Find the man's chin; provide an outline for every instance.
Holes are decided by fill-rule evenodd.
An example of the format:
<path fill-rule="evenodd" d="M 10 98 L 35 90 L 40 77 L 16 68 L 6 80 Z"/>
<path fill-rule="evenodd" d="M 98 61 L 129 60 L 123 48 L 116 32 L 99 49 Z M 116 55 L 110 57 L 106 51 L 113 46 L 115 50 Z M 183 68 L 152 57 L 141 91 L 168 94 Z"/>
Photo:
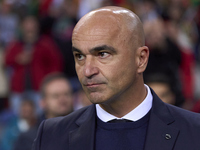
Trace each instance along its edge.
<path fill-rule="evenodd" d="M 106 101 L 105 97 L 104 96 L 96 95 L 91 95 L 90 94 L 89 99 L 91 102 L 91 103 L 96 104 L 100 104 Z"/>

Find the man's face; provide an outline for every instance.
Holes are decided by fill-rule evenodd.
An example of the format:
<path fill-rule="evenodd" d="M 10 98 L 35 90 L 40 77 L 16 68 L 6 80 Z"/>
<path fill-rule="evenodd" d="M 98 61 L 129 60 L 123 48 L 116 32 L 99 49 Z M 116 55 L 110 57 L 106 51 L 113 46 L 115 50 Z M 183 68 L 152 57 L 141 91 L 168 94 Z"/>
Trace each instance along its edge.
<path fill-rule="evenodd" d="M 125 32 L 121 32 L 121 28 L 115 24 L 117 23 L 111 19 L 110 24 L 105 21 L 94 22 L 87 26 L 80 29 L 74 31 L 72 40 L 73 44 L 73 52 L 75 60 L 76 71 L 83 88 L 86 94 L 92 103 L 102 103 L 111 102 L 118 99 L 122 98 L 126 98 L 127 92 L 130 96 L 131 88 L 133 91 L 133 86 L 135 81 L 136 75 L 136 70 L 135 51 L 134 53 L 136 47 L 130 46 L 128 35 L 129 34 Z"/>
<path fill-rule="evenodd" d="M 72 112 L 73 108 L 73 103 L 71 87 L 69 83 L 66 80 L 62 79 L 58 79 L 53 81 L 48 84 L 47 85 L 45 89 L 45 97 L 43 101 L 44 102 L 44 106 L 46 110 L 48 116 L 49 115 L 50 117 L 54 117 L 66 115 L 71 112 Z"/>

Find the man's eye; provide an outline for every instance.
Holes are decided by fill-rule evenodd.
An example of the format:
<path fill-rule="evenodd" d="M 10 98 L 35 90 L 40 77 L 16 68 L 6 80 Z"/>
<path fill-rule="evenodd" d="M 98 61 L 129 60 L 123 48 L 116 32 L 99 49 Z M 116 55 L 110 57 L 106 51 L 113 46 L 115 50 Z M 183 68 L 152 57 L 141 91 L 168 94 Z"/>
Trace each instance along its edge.
<path fill-rule="evenodd" d="M 99 55 L 101 58 L 105 58 L 109 56 L 110 54 L 106 52 L 100 52 Z"/>
<path fill-rule="evenodd" d="M 78 58 L 76 59 L 80 61 L 84 59 L 84 56 L 81 54 L 75 54 L 75 57 Z"/>

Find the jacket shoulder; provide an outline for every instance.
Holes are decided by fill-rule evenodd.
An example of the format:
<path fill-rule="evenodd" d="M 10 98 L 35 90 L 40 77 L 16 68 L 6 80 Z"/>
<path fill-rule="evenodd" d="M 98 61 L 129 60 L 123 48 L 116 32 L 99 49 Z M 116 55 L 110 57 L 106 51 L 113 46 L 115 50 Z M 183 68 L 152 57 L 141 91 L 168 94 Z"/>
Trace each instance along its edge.
<path fill-rule="evenodd" d="M 89 106 L 87 106 L 73 112 L 66 116 L 53 118 L 48 119 L 45 121 L 45 125 L 44 128 L 46 129 L 51 128 L 49 129 L 54 128 L 54 130 L 56 126 L 62 126 L 64 125 L 66 129 L 66 126 L 68 126 L 74 123 L 75 123 L 75 122 L 80 116 L 81 115 L 87 110 L 91 107 L 93 106 L 91 105 Z"/>
<path fill-rule="evenodd" d="M 53 118 L 45 120 L 41 123 L 37 133 L 37 136 L 34 142 L 32 150 L 46 150 L 62 149 L 62 147 L 67 147 L 69 146 L 67 141 L 69 141 L 69 136 L 70 132 L 78 128 L 77 120 L 81 120 L 78 118 L 88 118 L 82 115 L 86 114 L 84 113 L 87 112 L 91 113 L 91 110 L 92 112 L 94 107 L 95 106 L 91 105 L 89 106 L 88 106 L 73 112 L 70 114 L 66 116 L 62 117 Z M 59 138 L 61 140 L 58 140 L 58 136 Z"/>
<path fill-rule="evenodd" d="M 191 124 L 189 125 L 193 124 L 191 125 L 196 126 L 200 128 L 200 114 L 198 113 L 192 112 L 188 110 L 183 109 L 169 104 L 166 104 L 169 110 L 175 119 L 176 120 L 180 121 L 180 122 L 184 121 L 183 122 Z"/>

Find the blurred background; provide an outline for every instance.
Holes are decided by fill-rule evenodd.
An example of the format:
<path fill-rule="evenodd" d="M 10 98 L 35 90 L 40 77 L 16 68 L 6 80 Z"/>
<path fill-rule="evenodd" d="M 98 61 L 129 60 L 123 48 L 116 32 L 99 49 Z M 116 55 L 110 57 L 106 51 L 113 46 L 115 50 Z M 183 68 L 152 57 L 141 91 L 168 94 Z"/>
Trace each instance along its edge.
<path fill-rule="evenodd" d="M 90 105 L 89 101 L 82 90 L 75 72 L 73 56 L 71 50 L 71 38 L 73 29 L 78 20 L 84 15 L 90 11 L 103 6 L 121 6 L 130 9 L 138 15 L 143 23 L 146 37 L 146 44 L 150 50 L 150 54 L 149 63 L 144 74 L 145 83 L 153 89 L 164 102 L 196 112 L 200 114 L 200 0 L 0 0 L 0 150 L 31 150 L 32 143 L 36 135 L 38 127 L 42 120 L 49 118 L 66 115 L 84 106 Z"/>

